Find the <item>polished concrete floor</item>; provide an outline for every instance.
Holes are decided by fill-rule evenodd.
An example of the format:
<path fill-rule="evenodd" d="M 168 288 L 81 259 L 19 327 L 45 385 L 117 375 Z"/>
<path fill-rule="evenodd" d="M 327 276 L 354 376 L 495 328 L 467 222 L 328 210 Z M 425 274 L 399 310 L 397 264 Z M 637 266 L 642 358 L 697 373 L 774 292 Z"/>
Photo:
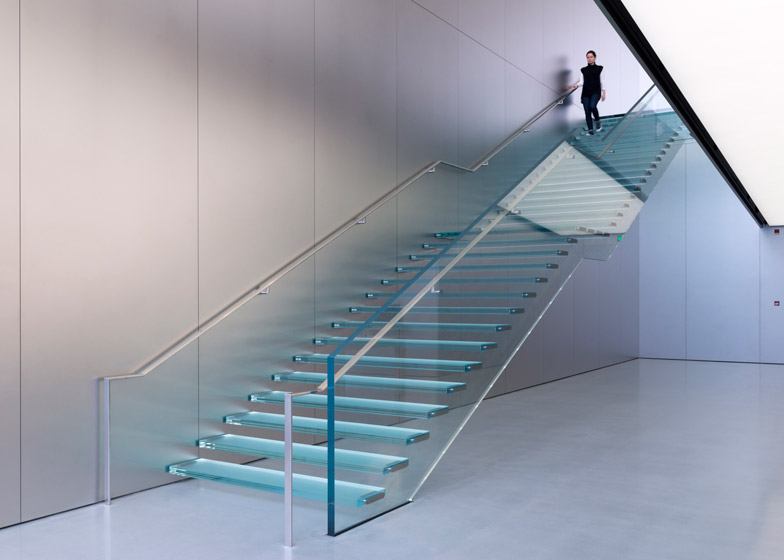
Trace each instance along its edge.
<path fill-rule="evenodd" d="M 95 505 L 0 531 L 0 559 L 33 559 L 279 559 L 436 559 L 631 560 L 782 560 L 784 548 L 784 366 L 650 360 L 637 360 L 487 401 L 481 406 L 414 502 L 336 538 L 325 537 L 322 507 L 298 501 L 295 524 L 297 547 L 288 551 L 281 546 L 280 498 L 197 481 L 180 483 L 116 500 L 111 508 Z"/>

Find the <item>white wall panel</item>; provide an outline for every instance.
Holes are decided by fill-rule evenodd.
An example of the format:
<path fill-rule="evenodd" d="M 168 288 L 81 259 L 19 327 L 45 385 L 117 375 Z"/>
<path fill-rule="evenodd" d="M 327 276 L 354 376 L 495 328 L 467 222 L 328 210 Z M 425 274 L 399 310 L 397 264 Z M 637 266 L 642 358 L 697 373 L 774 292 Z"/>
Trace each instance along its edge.
<path fill-rule="evenodd" d="M 506 135 L 512 134 L 539 113 L 545 104 L 551 102 L 554 96 L 546 87 L 513 65 L 506 63 Z M 517 137 L 500 158 L 507 164 L 509 169 L 530 168 L 539 163 L 546 150 L 552 148 L 553 138 L 563 136 L 560 131 L 565 112 L 558 108 L 532 126 L 533 133 L 525 133 Z M 511 156 L 503 155 L 509 151 Z"/>
<path fill-rule="evenodd" d="M 453 162 L 458 161 L 458 116 L 459 112 L 458 89 L 459 32 L 454 28 L 418 5 L 400 0 L 398 7 L 397 123 L 398 185 L 434 160 Z M 455 196 L 460 175 L 453 170 L 441 168 L 435 173 L 428 174 L 401 194 L 398 200 L 399 250 L 404 259 L 421 240 L 421 236 L 431 234 L 436 231 L 451 231 L 457 226 L 459 198 Z"/>
<path fill-rule="evenodd" d="M 312 243 L 314 234 L 314 0 L 231 0 L 199 3 L 199 161 L 200 311 L 202 320 L 209 317 Z"/>
<path fill-rule="evenodd" d="M 370 204 L 396 186 L 396 3 L 383 0 L 328 0 L 316 2 L 315 163 L 316 190 L 315 199 L 316 239 L 323 237 L 362 208 Z"/>
<path fill-rule="evenodd" d="M 455 27 L 458 27 L 459 13 L 459 0 L 398 0 L 398 2 L 415 3 L 423 7 L 437 16 Z"/>
<path fill-rule="evenodd" d="M 573 47 L 575 28 L 578 23 L 574 18 L 564 16 L 572 13 L 574 0 L 545 0 L 542 5 L 542 74 L 541 81 L 553 91 L 558 92 L 562 91 L 566 85 L 574 83 L 580 78 L 579 68 L 584 65 L 584 58 L 575 60 Z"/>
<path fill-rule="evenodd" d="M 784 228 L 767 228 L 760 230 L 760 359 L 763 362 L 784 363 L 784 313 Z M 779 229 L 779 234 L 775 234 L 775 229 Z M 779 305 L 774 305 L 777 300 Z"/>
<path fill-rule="evenodd" d="M 458 54 L 459 34 L 457 30 L 417 5 L 405 0 L 400 0 L 398 4 L 397 55 L 398 59 L 397 94 L 398 141 L 398 184 L 402 182 L 430 162 L 436 160 L 455 162 L 458 158 Z"/>
<path fill-rule="evenodd" d="M 601 338 L 600 331 L 605 326 L 601 324 L 601 303 L 599 297 L 599 291 L 600 271 L 602 266 L 607 266 L 604 261 L 586 260 L 582 261 L 570 280 L 573 285 L 574 301 L 573 329 L 574 335 L 574 372 L 588 371 L 599 367 L 601 352 Z"/>
<path fill-rule="evenodd" d="M 479 3 L 475 0 L 459 0 L 458 28 L 472 39 L 494 52 L 500 56 L 505 56 L 505 0 L 483 0 Z"/>
<path fill-rule="evenodd" d="M 503 385 L 504 392 L 509 392 L 540 384 L 543 380 L 543 336 L 544 330 L 540 328 L 534 328 L 520 350 L 513 358 L 498 383 Z"/>
<path fill-rule="evenodd" d="M 462 33 L 459 37 L 459 81 L 458 88 L 459 110 L 458 122 L 459 140 L 459 164 L 470 167 L 506 137 L 505 108 L 505 63 L 503 59 Z M 481 168 L 477 173 L 460 175 L 460 197 L 461 227 L 467 225 L 487 208 L 488 203 L 500 195 L 500 186 L 503 182 L 503 166 L 501 158 L 495 158 L 488 167 Z"/>
<path fill-rule="evenodd" d="M 506 26 L 505 37 L 506 43 L 505 50 L 506 60 L 536 80 L 542 81 L 543 67 L 543 33 L 542 20 L 543 0 L 506 0 Z"/>
<path fill-rule="evenodd" d="M 639 271 L 640 357 L 686 359 L 686 149 L 682 148 L 660 180 L 639 216 L 640 228 Z"/>
<path fill-rule="evenodd" d="M 459 75 L 458 90 L 459 112 L 458 122 L 459 136 L 459 163 L 468 166 L 476 163 L 479 158 L 504 139 L 506 135 L 505 116 L 505 63 L 503 59 L 464 35 L 459 35 Z"/>
<path fill-rule="evenodd" d="M 0 450 L 0 511 L 0 527 L 20 522 L 20 301 L 19 246 L 20 191 L 19 162 L 19 6 L 18 0 L 0 0 L 0 427 Z"/>
<path fill-rule="evenodd" d="M 21 210 L 22 338 L 22 519 L 29 519 L 94 502 L 99 498 L 98 470 L 98 376 L 131 371 L 195 325 L 197 319 L 196 182 L 196 17 L 194 1 L 173 1 L 164 5 L 153 0 L 117 3 L 83 0 L 76 2 L 42 1 L 22 4 L 21 24 L 22 80 L 22 161 L 23 193 Z"/>
<path fill-rule="evenodd" d="M 575 338 L 574 327 L 575 312 L 574 307 L 575 296 L 572 282 L 568 282 L 554 301 L 536 328 L 541 331 L 542 341 L 542 381 L 545 382 L 571 375 L 575 373 L 574 360 Z"/>
<path fill-rule="evenodd" d="M 661 358 L 777 362 L 784 361 L 780 343 L 784 332 L 784 316 L 774 302 L 784 300 L 780 281 L 784 268 L 781 235 L 775 236 L 772 229 L 759 230 L 696 144 L 689 144 L 678 154 L 653 194 L 641 216 L 640 268 L 640 356 Z"/>
<path fill-rule="evenodd" d="M 697 360 L 744 361 L 754 362 L 760 360 L 759 255 L 759 229 L 697 144 L 686 145 L 687 155 L 687 274 L 687 358 Z"/>

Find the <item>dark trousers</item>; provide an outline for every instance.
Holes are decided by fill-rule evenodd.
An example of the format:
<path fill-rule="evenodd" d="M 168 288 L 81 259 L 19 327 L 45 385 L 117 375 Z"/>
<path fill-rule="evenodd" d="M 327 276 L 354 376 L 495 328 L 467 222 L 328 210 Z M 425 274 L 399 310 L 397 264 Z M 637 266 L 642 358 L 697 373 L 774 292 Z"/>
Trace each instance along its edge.
<path fill-rule="evenodd" d="M 585 115 L 587 126 L 589 131 L 593 130 L 592 114 L 597 123 L 598 123 L 600 119 L 597 106 L 601 96 L 599 93 L 595 93 L 588 97 L 581 98 L 582 103 L 585 111 Z"/>

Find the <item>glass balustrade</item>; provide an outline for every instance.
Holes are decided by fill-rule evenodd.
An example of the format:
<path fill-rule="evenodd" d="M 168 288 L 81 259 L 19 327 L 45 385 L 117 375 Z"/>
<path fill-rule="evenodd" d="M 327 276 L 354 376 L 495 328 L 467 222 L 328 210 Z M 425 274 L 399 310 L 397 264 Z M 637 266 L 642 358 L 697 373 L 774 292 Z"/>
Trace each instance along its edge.
<path fill-rule="evenodd" d="M 544 114 L 531 127 L 486 160 L 478 160 L 475 173 L 442 163 L 368 212 L 363 223 L 354 225 L 275 279 L 267 292 L 252 292 L 142 377 L 111 382 L 111 492 L 115 496 L 171 481 L 173 476 L 197 478 L 280 493 L 283 489 L 282 464 L 283 394 L 307 393 L 294 397 L 294 495 L 325 504 L 328 532 L 333 535 L 410 501 L 583 258 L 608 258 L 641 209 L 656 182 L 688 133 L 653 88 L 625 115 L 604 118 L 604 131 L 589 137 L 559 107 Z M 324 383 L 329 389 L 311 393 Z"/>

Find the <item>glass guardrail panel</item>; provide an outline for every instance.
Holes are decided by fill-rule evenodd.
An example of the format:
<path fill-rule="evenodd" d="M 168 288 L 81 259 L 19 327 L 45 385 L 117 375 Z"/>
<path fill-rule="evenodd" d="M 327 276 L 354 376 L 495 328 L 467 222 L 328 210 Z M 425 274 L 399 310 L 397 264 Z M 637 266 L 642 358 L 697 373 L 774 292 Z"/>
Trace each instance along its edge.
<path fill-rule="evenodd" d="M 278 369 L 291 367 L 292 355 L 312 349 L 315 257 L 311 257 L 292 270 L 271 288 L 268 294 L 257 295 L 142 377 L 115 381 L 111 384 L 111 483 L 113 497 L 175 480 L 166 468 L 201 457 L 231 462 L 250 461 L 251 457 L 198 448 L 196 441 L 200 438 L 221 435 L 232 429 L 224 421 L 224 417 L 250 410 L 248 395 L 254 391 L 287 388 L 269 378 Z M 302 441 L 313 444 L 313 436 L 307 436 Z"/>
<path fill-rule="evenodd" d="M 335 505 L 335 530 L 339 532 L 409 500 L 429 474 L 436 463 L 550 303 L 582 256 L 582 241 L 576 237 L 567 238 L 551 232 L 525 231 L 522 235 L 515 231 L 491 237 L 489 233 L 469 248 L 478 235 L 467 236 L 450 247 L 437 261 L 420 252 L 400 274 L 409 277 L 422 273 L 421 279 L 400 290 L 393 303 L 397 310 L 413 300 L 428 279 L 432 280 L 450 265 L 455 264 L 401 319 L 401 324 L 461 325 L 461 329 L 392 329 L 367 355 L 383 357 L 396 367 L 359 361 L 350 371 L 352 386 L 338 384 L 335 417 L 338 422 L 363 421 L 398 426 L 425 431 L 428 436 L 414 444 L 396 448 L 381 442 L 370 443 L 348 438 L 338 438 L 335 442 L 336 451 L 351 450 L 403 456 L 408 461 L 405 468 L 383 477 L 369 473 L 335 473 L 336 479 L 385 487 L 385 498 L 359 511 Z M 368 406 L 391 406 L 384 401 L 400 401 L 400 411 L 373 417 L 340 405 L 341 395 L 369 400 Z M 439 411 L 426 418 L 413 418 L 402 411 L 404 406 L 425 406 Z M 404 383 L 418 384 L 442 383 L 457 385 L 460 389 L 449 392 L 436 392 Z M 500 324 L 506 325 L 507 329 L 490 331 L 476 326 Z M 356 380 L 368 378 L 373 386 L 359 386 Z M 375 379 L 383 379 L 392 386 L 385 391 Z M 432 262 L 432 267 L 424 272 L 415 268 Z M 354 353 L 353 347 L 345 347 L 340 355 Z M 376 399 L 383 399 L 384 404 L 374 405 Z M 467 249 L 458 262 L 456 256 Z"/>
<path fill-rule="evenodd" d="M 182 350 L 144 377 L 111 381 L 110 414 L 111 424 L 109 435 L 111 498 L 118 497 L 174 481 L 172 476 L 166 473 L 166 466 L 193 459 L 197 454 L 194 444 L 199 435 L 198 398 L 198 349 L 195 343 Z"/>
<path fill-rule="evenodd" d="M 463 173 L 459 175 L 460 219 L 460 231 L 486 210 L 489 204 L 509 190 L 526 174 L 540 162 L 550 151 L 555 143 L 562 139 L 570 130 L 565 110 L 561 105 L 543 116 L 530 127 L 528 132 L 523 133 L 505 147 L 475 173 Z"/>
<path fill-rule="evenodd" d="M 335 354 L 340 367 L 409 303 L 412 307 L 367 355 L 359 360 L 337 386 L 339 431 L 334 446 L 347 452 L 360 451 L 403 458 L 384 474 L 339 468 L 331 473 L 317 460 L 295 465 L 295 473 L 385 488 L 385 498 L 349 511 L 337 504 L 333 521 L 337 532 L 408 501 L 503 367 L 509 355 L 534 324 L 581 254 L 577 236 L 595 241 L 596 236 L 583 231 L 560 232 L 540 214 L 554 203 L 542 196 L 528 207 L 529 216 L 509 215 L 498 221 L 498 204 L 527 178 L 532 167 L 542 164 L 570 129 L 566 113 L 551 112 L 472 175 L 442 165 L 372 212 L 363 225 L 356 225 L 278 280 L 267 294 L 256 296 L 141 379 L 114 382 L 112 392 L 112 471 L 115 496 L 172 479 L 164 467 L 199 458 L 242 463 L 258 458 L 240 454 L 237 447 L 196 447 L 195 440 L 220 436 L 237 430 L 280 441 L 282 406 L 271 397 L 251 399 L 251 395 L 304 391 L 327 378 L 327 356 Z M 323 399 L 312 399 L 296 406 L 297 443 L 323 443 L 328 436 Z M 265 468 L 282 469 L 279 457 L 264 459 Z M 437 276 L 439 281 L 418 297 Z M 551 260 L 560 267 L 543 267 Z"/>
<path fill-rule="evenodd" d="M 310 387 L 273 376 L 299 369 L 309 372 L 318 371 L 319 365 L 294 363 L 294 356 L 317 354 L 320 348 L 313 343 L 315 334 L 332 334 L 331 322 L 350 318 L 349 306 L 362 304 L 365 292 L 380 288 L 379 279 L 393 272 L 397 257 L 397 200 L 393 198 L 371 213 L 363 224 L 358 224 L 284 275 L 269 288 L 269 293 L 254 296 L 142 377 L 111 382 L 110 431 L 111 494 L 115 497 L 176 480 L 165 470 L 169 466 L 200 458 L 231 462 L 252 462 L 256 457 L 222 449 L 196 446 L 197 440 L 222 435 L 240 429 L 247 435 L 249 430 L 256 436 L 282 440 L 282 423 L 248 424 L 250 428 L 235 428 L 245 420 L 227 423 L 226 418 L 258 411 L 272 414 L 277 421 L 282 417 L 282 407 L 275 404 L 254 404 L 248 395 L 265 391 L 303 391 Z M 325 440 L 326 433 L 310 427 L 296 434 L 295 441 L 310 444 Z M 326 478 L 326 468 L 296 463 L 294 472 Z M 294 413 L 313 420 L 317 411 L 298 407 Z M 267 458 L 264 465 L 280 470 L 283 463 Z"/>
<path fill-rule="evenodd" d="M 351 307 L 351 319 L 333 322 L 343 329 L 339 338 L 317 339 L 325 357 L 331 354 L 337 363 L 333 375 L 372 338 L 380 335 L 379 342 L 355 363 L 336 386 L 335 422 L 364 422 L 411 427 L 427 432 L 427 437 L 396 451 L 383 442 L 368 443 L 347 436 L 333 439 L 336 450 L 360 450 L 408 457 L 407 467 L 381 479 L 371 473 L 333 471 L 330 477 L 362 484 L 376 484 L 385 487 L 385 498 L 358 511 L 334 505 L 332 521 L 336 533 L 408 501 L 499 372 L 512 340 L 528 327 L 544 306 L 535 296 L 557 269 L 544 266 L 548 258 L 563 260 L 556 246 L 573 242 L 546 229 L 525 227 L 522 231 L 491 233 L 489 229 L 499 217 L 497 204 L 567 135 L 571 127 L 565 113 L 550 112 L 473 174 L 443 166 L 421 178 L 422 188 L 410 189 L 397 198 L 397 266 L 384 272 L 379 283 L 365 293 L 365 304 Z M 439 411 L 423 419 L 404 415 L 405 406 L 427 406 Z M 363 410 L 346 406 L 339 398 L 369 399 Z M 389 408 L 389 414 L 369 414 L 366 409 L 392 407 L 387 401 L 398 401 L 400 410 Z M 394 326 L 382 335 L 380 330 L 402 312 Z M 482 245 L 494 239 L 512 246 Z M 469 246 L 480 234 L 483 239 Z M 528 306 L 534 313 L 525 315 Z"/>
<path fill-rule="evenodd" d="M 441 230 L 421 236 L 404 233 L 400 248 L 415 247 L 399 255 L 395 275 L 385 278 L 386 292 L 371 292 L 365 296 L 380 303 L 356 308 L 361 317 L 373 319 L 351 335 L 322 343 L 340 345 L 337 369 L 397 313 L 407 312 L 349 371 L 350 383 L 339 384 L 335 394 L 357 398 L 399 400 L 411 407 L 425 406 L 439 413 L 415 419 L 385 401 L 379 407 L 388 407 L 387 424 L 414 428 L 427 435 L 397 454 L 406 456 L 408 466 L 382 482 L 369 473 L 351 474 L 353 482 L 385 486 L 385 498 L 358 513 L 336 507 L 333 513 L 334 530 L 338 532 L 410 500 L 468 417 L 488 391 L 583 258 L 607 259 L 632 223 L 649 192 L 649 166 L 680 125 L 669 110 L 653 107 L 656 92 L 649 92 L 635 107 L 636 113 L 617 118 L 612 149 L 607 151 L 607 163 L 596 160 L 606 146 L 599 137 L 593 150 L 575 142 L 577 130 L 542 148 L 532 135 L 524 149 L 535 154 L 526 166 L 518 167 L 513 143 L 476 174 L 459 177 L 460 199 L 458 226 L 450 230 L 446 221 Z M 339 422 L 349 422 L 360 413 L 337 400 L 334 415 Z M 350 437 L 331 441 L 337 450 L 369 449 Z M 434 383 L 460 386 L 450 393 L 422 389 Z M 485 201 L 492 203 L 472 221 L 468 219 Z M 393 453 L 382 443 L 374 443 L 375 453 Z M 370 318 L 383 301 L 386 311 Z"/>

